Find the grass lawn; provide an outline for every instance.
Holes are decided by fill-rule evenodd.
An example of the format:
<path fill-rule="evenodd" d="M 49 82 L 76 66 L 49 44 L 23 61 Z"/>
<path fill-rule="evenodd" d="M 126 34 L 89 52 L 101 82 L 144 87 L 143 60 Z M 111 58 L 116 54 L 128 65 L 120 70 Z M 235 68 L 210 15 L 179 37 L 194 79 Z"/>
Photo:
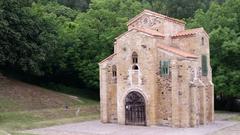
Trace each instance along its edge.
<path fill-rule="evenodd" d="M 75 106 L 71 107 L 67 110 L 63 108 L 47 109 L 38 110 L 26 111 L 6 112 L 1 112 L 0 115 L 0 131 L 4 132 L 3 131 L 11 133 L 15 133 L 20 130 L 21 130 L 44 127 L 68 123 L 78 122 L 97 119 L 99 118 L 99 106 L 97 102 L 95 104 L 84 106 L 80 106 L 80 110 L 78 114 L 77 113 L 79 106 Z"/>
<path fill-rule="evenodd" d="M 240 114 L 237 115 L 232 117 L 232 120 L 240 121 Z"/>
<path fill-rule="evenodd" d="M 219 120 L 234 121 L 240 121 L 240 112 L 235 112 L 221 111 L 215 111 L 215 120 Z"/>
<path fill-rule="evenodd" d="M 99 100 L 89 98 L 93 94 L 86 90 L 74 89 L 66 87 L 56 87 L 55 91 L 41 87 L 10 79 L 0 80 L 0 135 L 29 135 L 31 134 L 20 133 L 19 131 L 35 128 L 47 127 L 49 126 L 70 123 L 99 119 Z M 81 91 L 76 93 L 66 93 L 65 91 L 70 92 L 68 91 Z M 58 89 L 64 90 L 61 92 L 57 92 Z M 66 110 L 66 105 L 68 107 Z"/>

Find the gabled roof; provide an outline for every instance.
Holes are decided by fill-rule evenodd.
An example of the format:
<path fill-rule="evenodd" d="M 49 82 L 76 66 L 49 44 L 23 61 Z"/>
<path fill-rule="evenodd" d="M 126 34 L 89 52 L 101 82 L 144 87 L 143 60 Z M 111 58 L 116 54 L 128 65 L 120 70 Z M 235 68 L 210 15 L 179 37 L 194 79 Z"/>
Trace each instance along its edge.
<path fill-rule="evenodd" d="M 136 21 L 136 20 L 145 14 L 154 16 L 166 19 L 167 20 L 180 24 L 186 24 L 184 21 L 177 19 L 166 16 L 155 12 L 153 12 L 149 10 L 145 9 L 145 10 L 133 18 L 128 21 L 127 25 L 129 25 Z"/>
<path fill-rule="evenodd" d="M 191 36 L 196 34 L 199 33 L 204 32 L 208 37 L 208 35 L 202 27 L 200 28 L 190 29 L 181 31 L 171 37 L 174 38 L 185 36 Z"/>
<path fill-rule="evenodd" d="M 191 58 L 195 59 L 199 58 L 195 55 L 185 51 L 172 47 L 166 45 L 162 45 L 161 44 L 157 45 L 157 47 L 164 50 L 175 54 L 186 58 Z"/>
<path fill-rule="evenodd" d="M 164 38 L 164 35 L 161 33 L 155 30 L 148 29 L 144 28 L 134 27 L 132 28 L 126 32 L 115 38 L 116 39 L 118 39 L 129 32 L 133 30 L 137 30 L 137 31 L 145 33 L 152 36 L 155 36 Z"/>
<path fill-rule="evenodd" d="M 133 29 L 134 29 L 141 32 L 146 33 L 150 35 L 155 36 L 163 37 L 165 36 L 161 33 L 155 30 L 154 30 L 143 28 L 134 27 Z"/>
<path fill-rule="evenodd" d="M 100 62 L 97 64 L 100 64 L 108 60 L 110 60 L 117 54 L 115 53 L 111 55 L 104 59 Z"/>

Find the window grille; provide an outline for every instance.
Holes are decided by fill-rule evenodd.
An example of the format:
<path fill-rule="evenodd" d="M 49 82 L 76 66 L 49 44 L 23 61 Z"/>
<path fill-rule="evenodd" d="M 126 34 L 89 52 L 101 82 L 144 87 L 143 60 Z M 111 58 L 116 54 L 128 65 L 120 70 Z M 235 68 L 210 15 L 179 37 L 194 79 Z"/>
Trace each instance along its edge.
<path fill-rule="evenodd" d="M 169 75 L 169 71 L 170 61 L 160 61 L 160 72 L 161 76 Z"/>
<path fill-rule="evenodd" d="M 208 74 L 208 70 L 207 57 L 206 55 L 202 55 L 202 60 L 201 58 L 202 64 L 202 76 L 207 76 Z"/>

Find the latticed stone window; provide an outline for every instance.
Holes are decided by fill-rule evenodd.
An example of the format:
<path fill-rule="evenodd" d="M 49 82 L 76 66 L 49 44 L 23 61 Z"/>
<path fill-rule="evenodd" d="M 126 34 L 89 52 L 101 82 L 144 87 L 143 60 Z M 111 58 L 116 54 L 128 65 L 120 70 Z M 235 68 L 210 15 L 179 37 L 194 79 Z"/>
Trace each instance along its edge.
<path fill-rule="evenodd" d="M 169 71 L 170 61 L 160 61 L 160 72 L 161 76 L 169 75 Z"/>
<path fill-rule="evenodd" d="M 206 55 L 202 55 L 201 61 L 202 65 L 202 74 L 203 76 L 207 76 L 208 74 L 208 70 L 207 57 Z"/>
<path fill-rule="evenodd" d="M 135 52 L 133 52 L 132 56 L 132 60 L 133 64 L 139 63 L 138 62 L 138 54 Z"/>

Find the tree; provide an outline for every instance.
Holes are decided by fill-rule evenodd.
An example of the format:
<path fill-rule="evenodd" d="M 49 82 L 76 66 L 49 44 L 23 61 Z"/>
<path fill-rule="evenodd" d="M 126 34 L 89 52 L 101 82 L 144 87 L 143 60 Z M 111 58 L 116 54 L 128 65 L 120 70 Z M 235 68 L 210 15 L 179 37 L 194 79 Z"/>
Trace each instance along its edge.
<path fill-rule="evenodd" d="M 42 65 L 46 60 L 55 46 L 56 40 L 56 30 L 52 25 L 41 18 L 34 12 L 31 9 L 32 1 L 28 0 L 23 1 L 13 0 L 6 1 L 1 1 L 0 28 L 0 37 L 1 35 L 0 44 L 1 42 L 0 51 L 0 65 L 6 67 L 10 67 L 16 70 L 19 70 L 30 73 L 28 74 L 41 75 L 45 73 L 42 69 Z"/>
<path fill-rule="evenodd" d="M 143 10 L 144 6 L 140 5 L 142 4 L 135 0 L 114 0 L 110 2 L 107 0 L 93 0 L 90 5 L 90 9 L 85 13 L 80 13 L 77 17 L 75 21 L 77 34 L 80 41 L 76 48 L 74 49 L 78 49 L 73 52 L 79 52 L 75 55 L 79 55 L 77 57 L 76 63 L 74 64 L 75 68 L 78 72 L 80 79 L 84 81 L 86 85 L 92 87 L 97 88 L 99 87 L 98 64 L 101 60 L 111 54 L 113 50 L 113 46 L 114 38 L 125 31 L 127 28 L 126 23 L 130 17 L 131 18 Z"/>
<path fill-rule="evenodd" d="M 223 97 L 240 98 L 240 85 L 239 83 L 240 77 L 240 29 L 239 25 L 240 19 L 240 0 L 228 0 L 222 4 L 215 3 L 217 2 L 212 3 L 209 10 L 205 12 L 202 10 L 197 11 L 194 17 L 190 22 L 188 27 L 198 27 L 203 26 L 208 32 L 210 36 L 211 57 L 212 61 L 213 79 L 215 86 L 215 91 L 216 95 Z"/>
<path fill-rule="evenodd" d="M 203 9 L 204 11 L 208 9 L 209 5 L 209 3 L 213 0 L 139 0 L 140 2 L 150 4 L 150 9 L 156 12 L 158 12 L 166 15 L 169 16 L 181 19 L 184 18 L 188 18 L 193 17 L 194 13 L 197 9 Z"/>
<path fill-rule="evenodd" d="M 44 67 L 46 75 L 45 76 L 55 81 L 58 80 L 65 82 L 63 83 L 71 82 L 82 83 L 80 84 L 90 88 L 96 89 L 99 87 L 98 80 L 99 76 L 98 71 L 98 63 L 103 59 L 112 53 L 113 47 L 114 38 L 125 31 L 127 29 L 126 22 L 131 18 L 143 10 L 144 6 L 139 2 L 135 0 L 114 0 L 110 2 L 107 0 L 93 0 L 90 5 L 90 9 L 86 12 L 76 12 L 76 10 L 71 9 L 57 3 L 56 2 L 40 3 L 33 4 L 32 9 L 42 18 L 48 22 L 52 22 L 57 29 L 57 47 L 51 53 L 53 57 L 48 58 Z"/>
<path fill-rule="evenodd" d="M 77 9 L 82 11 L 86 11 L 89 7 L 90 0 L 57 0 L 58 2 L 74 9 Z"/>

